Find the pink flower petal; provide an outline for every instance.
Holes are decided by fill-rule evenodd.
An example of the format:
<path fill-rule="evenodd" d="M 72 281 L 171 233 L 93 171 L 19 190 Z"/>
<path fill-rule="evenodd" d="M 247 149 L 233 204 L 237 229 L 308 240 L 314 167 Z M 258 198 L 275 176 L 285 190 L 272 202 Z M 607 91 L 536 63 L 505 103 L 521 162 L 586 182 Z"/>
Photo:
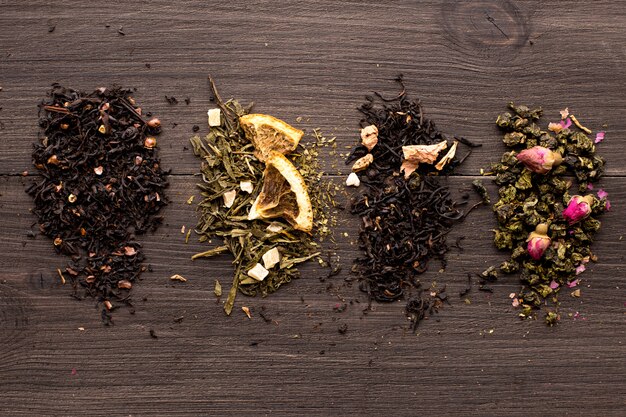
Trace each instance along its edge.
<path fill-rule="evenodd" d="M 585 265 L 583 263 L 576 268 L 576 275 L 578 275 L 585 271 L 586 269 Z"/>
<path fill-rule="evenodd" d="M 549 286 L 550 286 L 551 290 L 552 288 L 553 290 L 558 288 L 559 287 L 559 283 L 558 283 L 554 280 L 552 280 Z"/>
<path fill-rule="evenodd" d="M 593 184 L 591 183 L 590 182 L 587 186 L 588 191 L 589 190 L 593 190 L 594 188 Z"/>
<path fill-rule="evenodd" d="M 595 141 L 596 144 L 602 142 L 604 140 L 605 136 L 605 132 L 603 130 L 602 132 L 598 132 L 596 136 Z"/>
<path fill-rule="evenodd" d="M 608 195 L 608 193 L 603 189 L 599 189 L 597 193 L 598 198 L 603 199 L 607 197 Z"/>
<path fill-rule="evenodd" d="M 579 281 L 580 280 L 576 279 L 572 281 L 567 284 L 568 288 L 573 288 L 577 286 L 579 282 Z"/>
<path fill-rule="evenodd" d="M 609 200 L 607 200 L 605 206 L 606 210 L 609 211 L 611 210 L 611 204 Z"/>
<path fill-rule="evenodd" d="M 565 119 L 560 121 L 560 123 L 563 127 L 565 129 L 569 128 L 572 124 L 572 122 L 569 117 Z"/>

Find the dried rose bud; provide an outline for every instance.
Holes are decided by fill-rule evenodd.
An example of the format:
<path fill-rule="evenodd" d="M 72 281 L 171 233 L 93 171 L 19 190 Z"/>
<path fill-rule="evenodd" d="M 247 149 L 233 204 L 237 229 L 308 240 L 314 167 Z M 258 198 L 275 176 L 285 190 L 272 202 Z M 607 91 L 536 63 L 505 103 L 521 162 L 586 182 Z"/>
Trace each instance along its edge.
<path fill-rule="evenodd" d="M 55 246 L 60 246 L 63 242 L 63 241 L 60 237 L 56 237 L 53 242 Z"/>
<path fill-rule="evenodd" d="M 75 203 L 77 200 L 77 196 L 73 194 L 70 194 L 68 197 L 68 201 L 71 203 Z"/>
<path fill-rule="evenodd" d="M 59 161 L 57 155 L 53 155 L 49 157 L 47 161 L 48 164 L 57 165 L 59 164 Z"/>
<path fill-rule="evenodd" d="M 530 170 L 536 173 L 545 174 L 549 172 L 554 166 L 558 166 L 562 161 L 562 156 L 558 153 L 544 147 L 539 146 L 535 146 L 519 153 L 516 157 L 521 162 Z"/>
<path fill-rule="evenodd" d="M 105 300 L 104 302 L 104 306 L 105 306 L 107 310 L 111 310 L 113 308 L 112 304 L 109 300 Z"/>
<path fill-rule="evenodd" d="M 154 148 L 155 147 L 157 142 L 155 137 L 147 137 L 144 141 L 144 147 L 150 149 Z"/>
<path fill-rule="evenodd" d="M 152 128 L 157 128 L 161 126 L 161 123 L 159 119 L 157 118 L 151 118 L 147 123 L 148 126 Z"/>
<path fill-rule="evenodd" d="M 587 217 L 591 214 L 591 206 L 593 202 L 593 196 L 591 195 L 582 196 L 578 195 L 574 195 L 571 199 L 566 209 L 562 213 L 563 216 L 569 223 L 571 225 Z"/>
<path fill-rule="evenodd" d="M 378 128 L 374 125 L 369 125 L 362 129 L 360 133 L 363 145 L 370 151 L 375 147 L 378 142 Z"/>
<path fill-rule="evenodd" d="M 60 125 L 60 128 L 64 130 L 67 130 L 69 128 L 69 124 L 65 123 L 64 123 Z"/>
<path fill-rule="evenodd" d="M 103 167 L 101 166 L 99 166 L 94 168 L 94 173 L 97 175 L 102 175 L 103 171 Z"/>
<path fill-rule="evenodd" d="M 551 244 L 551 240 L 547 234 L 548 230 L 548 226 L 544 223 L 539 223 L 534 232 L 531 232 L 527 240 L 527 249 L 530 256 L 535 260 L 539 260 L 543 255 L 545 251 Z"/>

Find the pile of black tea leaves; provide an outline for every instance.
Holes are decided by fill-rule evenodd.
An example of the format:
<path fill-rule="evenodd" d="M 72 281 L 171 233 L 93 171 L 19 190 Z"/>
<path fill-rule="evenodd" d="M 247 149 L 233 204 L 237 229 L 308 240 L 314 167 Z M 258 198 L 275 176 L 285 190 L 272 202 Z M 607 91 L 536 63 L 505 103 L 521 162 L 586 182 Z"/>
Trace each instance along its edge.
<path fill-rule="evenodd" d="M 520 309 L 519 316 L 524 319 L 533 319 L 543 309 L 545 322 L 550 326 L 561 320 L 559 293 L 566 290 L 572 297 L 581 297 L 580 276 L 589 262 L 598 260 L 591 250 L 594 237 L 601 224 L 597 217 L 611 208 L 604 189 L 593 190 L 604 171 L 605 160 L 596 154 L 596 145 L 604 139 L 605 132 L 597 132 L 594 139 L 589 136 L 592 132 L 566 109 L 562 110 L 560 120 L 548 124 L 544 130 L 539 125 L 543 109 L 508 103 L 510 111 L 497 116 L 496 124 L 504 133 L 503 142 L 510 150 L 504 153 L 499 163 L 493 164 L 489 175 L 494 175 L 495 184 L 499 187 L 499 200 L 492 206 L 499 225 L 494 236 L 494 244 L 499 249 L 509 251 L 512 255 L 497 268 L 492 266 L 480 275 L 484 281 L 496 280 L 499 273 L 519 273 L 522 286 L 519 292 L 510 294 L 513 306 Z"/>
<path fill-rule="evenodd" d="M 165 193 L 167 172 L 161 168 L 155 138 L 161 131 L 160 120 L 142 112 L 133 99 L 131 90 L 119 88 L 99 88 L 90 94 L 53 84 L 51 91 L 39 106 L 39 125 L 44 132 L 33 148 L 32 159 L 38 174 L 26 191 L 34 198 L 33 212 L 37 219 L 41 233 L 50 238 L 56 252 L 70 257 L 67 267 L 56 271 L 62 283 L 70 282 L 76 299 L 95 298 L 105 324 L 112 324 L 112 311 L 124 305 L 132 307 L 130 290 L 147 266 L 143 266 L 144 255 L 136 236 L 156 229 L 163 220 L 158 214 L 167 203 Z"/>
<path fill-rule="evenodd" d="M 405 311 L 415 331 L 421 320 L 436 312 L 448 299 L 444 286 L 422 285 L 418 277 L 426 271 L 433 260 L 439 261 L 443 270 L 446 266 L 447 236 L 454 224 L 465 218 L 472 208 L 481 205 L 482 201 L 464 210 L 460 208 L 469 202 L 467 194 L 456 201 L 449 190 L 448 177 L 469 155 L 473 147 L 480 146 L 460 137 L 451 141 L 425 116 L 421 102 L 408 98 L 401 76 L 396 79 L 403 90 L 395 98 L 385 98 L 377 93 L 366 97 L 366 102 L 358 109 L 363 115 L 361 122 L 361 143 L 352 150 L 345 163 L 354 165 L 346 184 L 359 187 L 351 202 L 351 213 L 360 218 L 359 245 L 362 254 L 353 263 L 352 271 L 358 278 L 361 290 L 368 294 L 370 302 L 391 302 L 403 298 L 407 300 Z M 455 156 L 459 144 L 464 145 L 464 155 L 459 159 Z"/>

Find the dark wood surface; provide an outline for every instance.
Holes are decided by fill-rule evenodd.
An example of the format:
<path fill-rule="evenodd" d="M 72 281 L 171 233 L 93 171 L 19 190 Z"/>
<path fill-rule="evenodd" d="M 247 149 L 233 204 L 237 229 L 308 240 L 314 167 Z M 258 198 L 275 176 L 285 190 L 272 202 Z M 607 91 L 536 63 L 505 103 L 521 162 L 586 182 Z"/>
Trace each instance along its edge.
<path fill-rule="evenodd" d="M 515 1 L 289 2 L 251 1 L 106 2 L 98 7 L 88 2 L 0 1 L 0 346 L 0 415 L 9 416 L 390 415 L 526 415 L 623 416 L 626 412 L 624 229 L 623 208 L 626 204 L 626 87 L 626 12 L 621 1 Z M 324 283 L 317 279 L 325 273 L 311 265 L 303 269 L 303 277 L 267 299 L 239 297 L 232 317 L 225 317 L 212 292 L 215 278 L 227 285 L 232 273 L 228 257 L 191 262 L 189 256 L 207 247 L 192 240 L 186 245 L 179 229 L 195 225 L 195 210 L 184 202 L 194 193 L 199 162 L 186 147 L 194 124 L 206 132 L 206 111 L 210 104 L 206 78 L 210 71 L 226 96 L 257 102 L 256 110 L 275 115 L 308 130 L 319 127 L 343 146 L 356 142 L 359 116 L 355 109 L 372 89 L 392 94 L 398 90 L 391 80 L 403 72 L 410 93 L 421 98 L 427 113 L 446 132 L 465 136 L 483 145 L 450 182 L 453 189 L 463 188 L 504 150 L 492 121 L 508 100 L 543 105 L 551 118 L 566 105 L 592 130 L 606 129 L 608 139 L 597 148 L 607 158 L 607 174 L 602 183 L 614 204 L 594 247 L 600 261 L 585 272 L 581 299 L 563 296 L 562 323 L 551 329 L 538 322 L 518 320 L 507 295 L 519 289 L 515 277 L 499 280 L 493 294 L 471 291 L 469 306 L 455 295 L 465 286 L 466 272 L 478 272 L 505 257 L 492 248 L 490 230 L 496 224 L 488 208 L 475 211 L 450 237 L 465 236 L 464 251 L 451 250 L 446 272 L 428 271 L 422 281 L 447 284 L 453 301 L 413 335 L 403 314 L 403 302 L 376 306 L 365 315 L 365 296 L 344 282 L 355 252 L 356 221 L 344 214 L 337 231 L 343 274 Z M 166 128 L 160 137 L 163 165 L 173 169 L 165 227 L 141 240 L 153 269 L 133 290 L 137 313 L 116 312 L 114 326 L 103 327 L 93 301 L 74 302 L 54 271 L 65 264 L 45 237 L 25 237 L 35 221 L 24 187 L 32 178 L 19 175 L 30 168 L 31 143 L 37 140 L 37 105 L 53 81 L 88 90 L 113 84 L 137 87 L 137 102 L 163 120 Z M 327 172 L 340 181 L 347 168 L 327 162 Z M 167 278 L 176 272 L 190 279 L 187 283 L 173 283 Z M 248 320 L 239 307 L 249 305 L 254 317 Z M 178 97 L 179 105 L 168 105 L 163 95 Z M 266 323 L 258 315 L 262 308 L 274 322 Z M 332 307 L 346 302 L 349 308 L 339 314 Z M 337 331 L 343 323 L 349 327 L 345 336 Z"/>

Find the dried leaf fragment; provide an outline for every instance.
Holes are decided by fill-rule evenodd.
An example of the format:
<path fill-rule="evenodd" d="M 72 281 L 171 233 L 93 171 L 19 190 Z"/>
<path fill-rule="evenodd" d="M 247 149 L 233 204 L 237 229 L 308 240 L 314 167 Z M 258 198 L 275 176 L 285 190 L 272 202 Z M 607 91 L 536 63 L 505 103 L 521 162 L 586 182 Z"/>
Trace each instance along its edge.
<path fill-rule="evenodd" d="M 453 145 L 452 145 L 448 151 L 435 166 L 436 170 L 442 170 L 448 162 L 452 160 L 454 158 L 458 144 L 458 141 L 454 141 Z"/>
<path fill-rule="evenodd" d="M 571 113 L 570 118 L 575 125 L 580 129 L 584 131 L 585 133 L 590 134 L 592 133 L 592 131 L 586 127 L 581 124 L 576 117 L 572 114 Z"/>
<path fill-rule="evenodd" d="M 559 123 L 550 122 L 548 125 L 548 130 L 558 134 L 559 133 L 563 130 L 564 126 L 563 124 Z"/>
<path fill-rule="evenodd" d="M 372 154 L 368 154 L 355 161 L 351 171 L 356 172 L 361 171 L 367 168 L 373 161 L 373 156 Z"/>
<path fill-rule="evenodd" d="M 178 274 L 177 274 L 170 276 L 170 280 L 183 282 L 187 282 L 187 279 L 182 276 Z"/>
<path fill-rule="evenodd" d="M 214 293 L 216 297 L 221 297 L 222 295 L 222 287 L 219 281 L 217 280 L 215 280 L 215 282 Z"/>

